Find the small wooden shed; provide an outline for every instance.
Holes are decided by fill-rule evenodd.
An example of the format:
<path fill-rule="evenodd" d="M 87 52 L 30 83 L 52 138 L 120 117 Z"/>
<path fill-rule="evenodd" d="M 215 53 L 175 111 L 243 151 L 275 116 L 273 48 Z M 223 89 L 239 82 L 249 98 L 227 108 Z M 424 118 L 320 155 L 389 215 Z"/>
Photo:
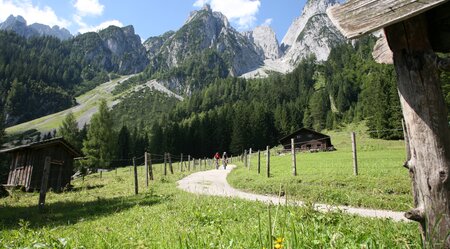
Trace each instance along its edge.
<path fill-rule="evenodd" d="M 331 139 L 330 136 L 323 134 L 307 128 L 301 128 L 293 133 L 280 139 L 279 141 L 283 146 L 285 150 L 291 150 L 292 146 L 291 145 L 291 139 L 294 139 L 294 146 L 296 150 L 303 151 L 330 151 L 335 149 L 331 143 Z"/>
<path fill-rule="evenodd" d="M 438 53 L 450 53 L 450 0 L 349 0 L 345 3 L 328 8 L 327 13 L 331 20 L 347 38 L 357 38 L 363 35 L 379 30 L 383 30 L 383 37 L 375 47 L 374 56 L 378 62 L 394 64 L 398 78 L 397 83 L 405 124 L 405 141 L 407 145 L 406 153 L 407 157 L 404 165 L 409 171 L 412 181 L 414 200 L 414 208 L 405 213 L 406 218 L 419 222 L 423 236 L 424 248 L 450 248 L 450 131 L 447 118 L 448 112 L 441 89 L 441 71 L 450 71 L 450 59 Z"/>
<path fill-rule="evenodd" d="M 44 168 L 45 157 L 50 157 L 51 159 L 49 176 L 48 177 L 48 187 L 56 191 L 60 191 L 64 187 L 70 183 L 73 172 L 73 158 L 82 156 L 81 152 L 80 152 L 65 140 L 61 137 L 20 146 L 8 149 L 1 150 L 0 153 L 5 153 L 9 154 L 11 159 L 8 180 L 6 186 L 23 186 L 27 191 L 40 189 Z"/>

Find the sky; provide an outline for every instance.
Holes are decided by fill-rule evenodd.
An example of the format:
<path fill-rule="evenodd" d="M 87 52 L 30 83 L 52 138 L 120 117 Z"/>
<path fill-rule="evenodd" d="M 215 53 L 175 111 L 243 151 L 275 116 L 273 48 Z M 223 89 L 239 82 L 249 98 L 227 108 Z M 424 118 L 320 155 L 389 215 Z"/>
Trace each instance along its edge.
<path fill-rule="evenodd" d="M 199 9 L 205 4 L 210 4 L 213 10 L 222 12 L 229 20 L 233 27 L 240 31 L 246 31 L 261 25 L 269 25 L 274 29 L 280 42 L 294 19 L 299 16 L 306 0 L 173 0 L 50 0 L 0 0 L 0 22 L 4 21 L 10 15 L 21 15 L 27 20 L 28 24 L 39 23 L 51 26 L 56 25 L 66 28 L 73 34 L 95 31 L 108 27 L 110 25 L 121 26 L 133 25 L 137 34 L 144 40 L 152 36 L 158 36 L 170 30 L 177 30 L 182 26 L 188 17 L 190 12 Z"/>

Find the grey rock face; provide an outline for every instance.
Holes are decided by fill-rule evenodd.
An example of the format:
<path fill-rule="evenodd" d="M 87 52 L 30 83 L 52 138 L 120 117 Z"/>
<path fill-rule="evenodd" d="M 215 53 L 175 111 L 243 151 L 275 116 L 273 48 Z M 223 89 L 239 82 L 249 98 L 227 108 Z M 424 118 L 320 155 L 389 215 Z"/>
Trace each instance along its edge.
<path fill-rule="evenodd" d="M 33 23 L 29 27 L 36 31 L 39 35 L 40 36 L 52 36 L 57 38 L 61 40 L 67 40 L 73 37 L 70 32 L 66 29 L 55 25 L 51 29 L 49 26 L 37 23 Z"/>
<path fill-rule="evenodd" d="M 132 25 L 121 28 L 115 26 L 111 26 L 103 30 L 98 33 L 104 44 L 111 52 L 117 59 L 118 73 L 123 74 L 137 73 L 143 71 L 148 64 L 148 60 L 146 56 L 146 52 L 144 47 L 141 43 L 140 37 L 135 34 L 133 26 Z"/>
<path fill-rule="evenodd" d="M 290 64 L 291 66 L 295 66 L 300 60 L 310 55 L 315 55 L 318 61 L 322 61 L 327 59 L 332 47 L 336 46 L 338 44 L 346 41 L 346 40 L 335 27 L 331 22 L 326 14 L 326 9 L 331 6 L 337 3 L 337 0 L 309 0 L 302 11 L 302 15 L 294 21 L 282 41 L 281 48 L 285 53 L 283 61 Z"/>
<path fill-rule="evenodd" d="M 166 41 L 176 33 L 173 31 L 169 31 L 160 36 L 152 37 L 148 38 L 143 44 L 147 52 L 147 55 L 149 59 L 150 59 L 154 58 Z"/>
<path fill-rule="evenodd" d="M 245 32 L 244 35 L 248 37 L 251 41 L 261 48 L 264 53 L 266 59 L 278 59 L 282 55 L 276 35 L 274 31 L 270 27 L 266 26 L 257 26 L 253 31 Z"/>
<path fill-rule="evenodd" d="M 28 26 L 25 19 L 21 16 L 13 17 L 15 16 L 11 15 L 4 22 L 0 24 L 0 30 L 11 31 L 16 33 L 21 36 L 28 38 L 35 36 L 52 36 L 57 38 L 61 40 L 67 40 L 73 37 L 67 29 L 56 26 L 51 27 L 46 25 L 35 23 Z"/>
<path fill-rule="evenodd" d="M 212 50 L 218 52 L 227 64 L 231 75 L 240 75 L 259 67 L 263 63 L 264 57 L 263 51 L 232 27 L 225 16 L 218 12 L 213 12 L 207 4 L 202 10 L 192 12 L 185 24 L 166 41 L 161 47 L 158 53 L 159 65 L 164 67 L 171 68 L 176 67 L 193 56 L 200 54 L 207 50 Z"/>

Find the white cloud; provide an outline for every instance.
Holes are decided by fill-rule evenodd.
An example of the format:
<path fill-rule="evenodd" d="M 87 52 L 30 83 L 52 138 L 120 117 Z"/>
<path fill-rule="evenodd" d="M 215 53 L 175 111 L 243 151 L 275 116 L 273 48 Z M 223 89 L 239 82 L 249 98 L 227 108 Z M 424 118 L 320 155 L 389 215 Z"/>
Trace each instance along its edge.
<path fill-rule="evenodd" d="M 40 23 L 45 24 L 51 26 L 57 25 L 65 28 L 70 27 L 71 23 L 63 18 L 59 18 L 55 13 L 51 7 L 45 6 L 41 8 L 33 5 L 31 0 L 0 0 L 0 21 L 6 20 L 9 15 L 21 15 L 26 19 L 28 24 L 36 23 Z"/>
<path fill-rule="evenodd" d="M 195 7 L 202 7 L 207 3 L 210 1 L 208 0 L 197 0 L 194 4 Z"/>
<path fill-rule="evenodd" d="M 273 20 L 272 18 L 268 18 L 268 20 L 267 18 L 261 26 L 270 26 L 272 24 Z"/>
<path fill-rule="evenodd" d="M 74 4 L 74 6 L 77 10 L 79 15 L 83 16 L 90 15 L 94 16 L 98 16 L 102 15 L 104 9 L 104 5 L 100 4 L 98 0 L 76 0 Z"/>
<path fill-rule="evenodd" d="M 89 25 L 82 20 L 82 17 L 78 16 L 79 15 L 74 15 L 74 21 L 78 24 L 80 28 L 79 28 L 78 32 L 82 33 L 91 32 L 95 32 L 106 28 L 112 25 L 115 26 L 119 27 L 123 27 L 124 26 L 123 23 L 117 20 L 110 20 L 103 22 L 100 24 L 96 26 Z"/>
<path fill-rule="evenodd" d="M 218 11 L 223 13 L 231 22 L 236 22 L 239 29 L 247 29 L 254 25 L 256 19 L 256 15 L 259 11 L 259 8 L 261 4 L 260 0 L 197 0 L 194 4 L 195 7 L 199 7 L 204 5 L 208 3 L 214 11 Z"/>

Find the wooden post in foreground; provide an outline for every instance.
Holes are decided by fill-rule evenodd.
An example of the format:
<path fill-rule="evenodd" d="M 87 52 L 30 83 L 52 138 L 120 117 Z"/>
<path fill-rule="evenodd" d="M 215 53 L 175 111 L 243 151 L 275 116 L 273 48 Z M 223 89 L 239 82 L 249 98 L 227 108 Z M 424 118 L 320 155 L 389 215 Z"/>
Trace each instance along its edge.
<path fill-rule="evenodd" d="M 423 240 L 433 244 L 424 247 L 437 248 L 450 248 L 450 131 L 447 116 L 448 111 L 443 97 L 440 74 L 438 67 L 438 57 L 434 52 L 430 40 L 435 31 L 431 31 L 434 24 L 430 24 L 430 18 L 425 13 L 404 21 L 385 28 L 387 39 L 393 54 L 396 71 L 399 94 L 408 135 L 411 156 L 406 165 L 409 170 L 412 181 L 415 208 L 405 213 L 406 218 L 420 222 Z M 450 7 L 448 3 L 435 8 L 441 10 L 435 12 L 433 18 L 437 18 L 437 14 L 448 15 Z M 441 40 L 448 44 L 448 39 Z"/>
<path fill-rule="evenodd" d="M 266 164 L 267 172 L 267 176 L 269 179 L 270 175 L 270 151 L 269 146 L 266 147 L 267 159 Z"/>
<path fill-rule="evenodd" d="M 293 137 L 291 140 L 291 145 L 292 161 L 292 172 L 293 176 L 297 176 L 296 159 L 295 142 Z"/>
<path fill-rule="evenodd" d="M 244 167 L 248 167 L 247 156 L 247 150 L 244 150 Z"/>
<path fill-rule="evenodd" d="M 172 162 L 171 158 L 171 154 L 169 153 L 167 153 L 168 158 L 169 162 L 169 168 L 172 175 L 174 174 Z"/>
<path fill-rule="evenodd" d="M 164 153 L 164 174 L 166 177 L 167 173 L 167 153 Z"/>
<path fill-rule="evenodd" d="M 147 156 L 147 152 L 144 152 L 144 157 L 145 169 L 146 181 L 146 185 L 147 189 L 149 185 L 149 171 L 148 164 L 147 160 L 148 160 Z"/>
<path fill-rule="evenodd" d="M 351 135 L 352 145 L 353 159 L 353 163 L 354 175 L 357 176 L 358 174 L 358 169 L 357 156 L 356 139 L 355 132 L 352 132 Z"/>
<path fill-rule="evenodd" d="M 191 157 L 192 156 L 188 155 L 188 171 L 192 170 L 191 169 Z"/>
<path fill-rule="evenodd" d="M 183 172 L 184 171 L 183 164 L 183 153 L 181 153 L 180 166 L 180 171 Z"/>
<path fill-rule="evenodd" d="M 133 157 L 133 163 L 134 171 L 134 175 L 135 191 L 136 196 L 138 193 L 138 176 L 137 167 L 135 161 L 135 157 Z"/>
<path fill-rule="evenodd" d="M 260 162 L 261 157 L 260 159 L 261 154 L 260 150 L 258 150 L 258 154 L 257 165 L 257 170 L 258 174 L 260 174 L 261 166 L 261 160 Z"/>
<path fill-rule="evenodd" d="M 252 148 L 249 149 L 248 160 L 248 168 L 250 171 L 251 166 L 251 162 Z"/>
<path fill-rule="evenodd" d="M 153 173 L 153 169 L 152 164 L 151 155 L 149 152 L 148 157 L 149 170 L 149 174 L 150 180 L 154 181 L 152 180 L 154 180 Z"/>
<path fill-rule="evenodd" d="M 51 163 L 51 157 L 45 157 L 45 160 L 43 174 L 41 182 L 40 193 L 38 207 L 40 212 L 41 211 L 42 212 L 44 208 L 48 184 L 48 179 L 50 171 Z"/>

